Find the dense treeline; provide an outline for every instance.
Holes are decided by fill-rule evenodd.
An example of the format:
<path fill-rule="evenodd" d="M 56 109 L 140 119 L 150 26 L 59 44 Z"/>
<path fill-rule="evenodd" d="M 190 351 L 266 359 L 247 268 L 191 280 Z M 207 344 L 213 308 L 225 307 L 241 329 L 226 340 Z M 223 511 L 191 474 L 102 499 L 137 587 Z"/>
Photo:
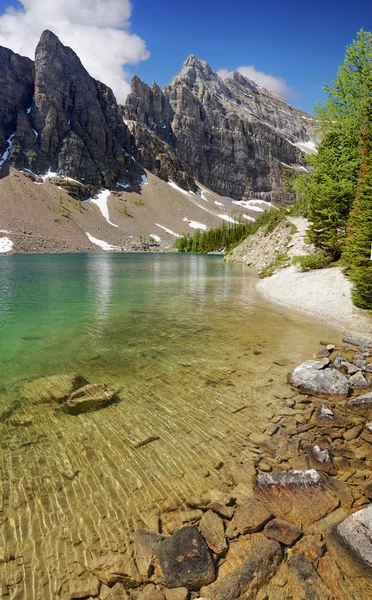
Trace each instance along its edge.
<path fill-rule="evenodd" d="M 370 174 L 371 164 L 370 149 L 372 126 L 371 96 L 372 54 L 372 33 L 361 30 L 358 34 L 356 40 L 347 48 L 344 62 L 339 69 L 332 87 L 326 86 L 327 98 L 324 104 L 316 107 L 320 141 L 317 154 L 309 158 L 310 168 L 308 173 L 297 177 L 294 181 L 294 188 L 298 195 L 299 203 L 309 220 L 308 240 L 316 246 L 330 262 L 341 259 L 354 285 L 353 299 L 355 303 L 366 308 L 372 308 L 372 293 L 371 268 L 369 259 L 372 240 L 372 229 L 369 225 L 372 200 Z"/>
<path fill-rule="evenodd" d="M 193 235 L 188 234 L 177 239 L 175 245 L 178 251 L 183 252 L 188 252 L 203 253 L 223 251 L 227 252 L 239 244 L 250 235 L 255 234 L 260 227 L 265 225 L 272 230 L 279 221 L 284 218 L 285 209 L 278 210 L 273 208 L 268 211 L 264 212 L 253 222 L 246 222 L 240 221 L 236 223 L 230 223 L 224 222 L 219 228 L 215 228 L 204 231 L 197 230 Z"/>

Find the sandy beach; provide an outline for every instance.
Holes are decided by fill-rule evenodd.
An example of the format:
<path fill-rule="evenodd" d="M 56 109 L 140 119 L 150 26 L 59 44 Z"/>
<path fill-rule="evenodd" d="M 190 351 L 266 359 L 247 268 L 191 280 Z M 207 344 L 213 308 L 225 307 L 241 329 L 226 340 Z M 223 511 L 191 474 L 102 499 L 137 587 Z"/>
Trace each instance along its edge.
<path fill-rule="evenodd" d="M 284 307 L 292 309 L 309 315 L 334 326 L 346 333 L 359 334 L 365 336 L 372 336 L 372 316 L 365 311 L 354 306 L 351 300 L 351 284 L 339 268 L 330 268 L 303 273 L 297 271 L 296 267 L 291 266 L 266 279 L 258 280 L 257 289 L 266 299 Z"/>

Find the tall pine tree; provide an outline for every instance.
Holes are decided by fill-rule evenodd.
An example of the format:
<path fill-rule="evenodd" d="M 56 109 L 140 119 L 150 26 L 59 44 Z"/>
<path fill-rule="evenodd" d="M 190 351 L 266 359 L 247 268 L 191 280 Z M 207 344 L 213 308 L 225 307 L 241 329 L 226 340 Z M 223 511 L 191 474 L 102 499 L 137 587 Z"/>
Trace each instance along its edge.
<path fill-rule="evenodd" d="M 371 257 L 372 235 L 372 72 L 366 79 L 364 88 L 363 117 L 363 123 L 359 146 L 361 161 L 361 166 L 356 190 L 356 194 L 349 219 L 344 255 L 349 277 L 354 285 L 352 296 L 355 305 L 364 308 L 372 309 L 372 262 Z"/>
<path fill-rule="evenodd" d="M 345 241 L 348 216 L 352 205 L 361 164 L 361 157 L 358 147 L 363 121 L 362 109 L 365 82 L 371 71 L 372 65 L 372 33 L 361 30 L 357 35 L 357 39 L 347 48 L 344 63 L 339 69 L 332 87 L 326 85 L 325 90 L 328 96 L 324 104 L 316 106 L 316 111 L 321 141 L 318 148 L 318 154 L 312 156 L 309 161 L 312 168 L 310 173 L 298 177 L 293 185 L 308 207 L 308 215 L 310 223 L 308 234 L 309 240 L 334 260 L 339 258 Z"/>

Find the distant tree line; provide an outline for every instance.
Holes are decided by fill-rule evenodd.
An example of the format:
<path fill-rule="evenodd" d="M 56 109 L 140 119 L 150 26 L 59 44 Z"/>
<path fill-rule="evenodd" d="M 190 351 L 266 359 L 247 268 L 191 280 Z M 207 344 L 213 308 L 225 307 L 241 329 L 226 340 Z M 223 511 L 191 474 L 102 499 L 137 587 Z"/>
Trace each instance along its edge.
<path fill-rule="evenodd" d="M 292 183 L 297 195 L 297 202 L 303 214 L 309 218 L 308 240 L 316 246 L 330 262 L 340 261 L 353 284 L 353 300 L 356 305 L 365 308 L 372 308 L 372 263 L 370 259 L 372 239 L 372 33 L 361 30 L 357 35 L 357 39 L 347 48 L 344 62 L 340 67 L 332 87 L 326 85 L 327 98 L 323 104 L 316 107 L 316 111 L 320 140 L 317 153 L 309 158 L 309 173 L 296 177 Z"/>
<path fill-rule="evenodd" d="M 286 213 L 285 209 L 273 209 L 264 212 L 254 221 L 247 222 L 242 219 L 234 223 L 223 222 L 219 228 L 214 228 L 204 231 L 196 230 L 193 235 L 188 234 L 184 236 L 179 237 L 175 243 L 176 249 L 180 252 L 186 252 L 203 253 L 223 251 L 227 252 L 231 250 L 249 236 L 257 232 L 259 228 L 265 225 L 271 230 L 283 219 Z"/>

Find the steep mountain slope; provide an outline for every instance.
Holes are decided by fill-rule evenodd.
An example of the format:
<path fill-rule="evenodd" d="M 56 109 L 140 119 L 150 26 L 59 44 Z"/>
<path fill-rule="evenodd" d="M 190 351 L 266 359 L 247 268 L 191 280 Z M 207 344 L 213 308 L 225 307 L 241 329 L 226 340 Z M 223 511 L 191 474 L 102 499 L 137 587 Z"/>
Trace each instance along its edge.
<path fill-rule="evenodd" d="M 53 33 L 45 31 L 42 35 L 35 54 L 33 89 L 30 95 L 32 82 L 27 79 L 27 88 L 22 90 L 22 96 L 16 108 L 17 114 L 12 138 L 8 145 L 8 161 L 18 168 L 28 169 L 39 174 L 50 170 L 95 186 L 112 186 L 119 180 L 128 181 L 141 171 L 125 154 L 123 147 L 130 144 L 130 133 L 121 118 L 113 92 L 103 84 L 91 78 L 74 52 L 63 45 Z M 5 132 L 5 127 L 2 119 L 0 130 Z M 17 65 L 11 70 L 17 75 Z M 27 64 L 29 73 L 31 65 Z M 1 150 L 5 151 L 3 142 Z M 26 97 L 29 103 L 27 108 Z"/>
<path fill-rule="evenodd" d="M 278 202 L 285 202 L 289 199 L 283 185 L 283 168 L 288 165 L 295 169 L 301 168 L 302 152 L 314 152 L 314 121 L 309 115 L 293 108 L 281 98 L 235 72 L 231 78 L 224 81 L 204 62 L 192 55 L 186 59 L 181 71 L 163 91 L 155 84 L 151 88 L 135 77 L 132 83 L 132 93 L 128 96 L 124 111 L 125 118 L 136 140 L 146 125 L 148 140 L 159 138 L 173 148 L 191 175 L 220 194 L 241 200 L 260 197 Z"/>
<path fill-rule="evenodd" d="M 288 202 L 290 198 L 283 185 L 283 170 L 286 165 L 295 170 L 302 169 L 303 150 L 314 151 L 313 118 L 289 106 L 282 99 L 236 73 L 225 82 L 204 62 L 192 55 L 186 60 L 180 73 L 162 91 L 155 83 L 151 88 L 135 76 L 125 106 L 119 106 L 110 88 L 90 76 L 75 53 L 49 31 L 44 31 L 36 49 L 34 62 L 0 47 L 0 251 L 57 251 L 117 247 L 130 248 L 139 243 L 139 237 L 158 239 L 166 247 L 178 235 L 199 227 L 203 229 L 241 218 L 253 220 L 257 213 L 271 206 L 270 202 Z"/>

